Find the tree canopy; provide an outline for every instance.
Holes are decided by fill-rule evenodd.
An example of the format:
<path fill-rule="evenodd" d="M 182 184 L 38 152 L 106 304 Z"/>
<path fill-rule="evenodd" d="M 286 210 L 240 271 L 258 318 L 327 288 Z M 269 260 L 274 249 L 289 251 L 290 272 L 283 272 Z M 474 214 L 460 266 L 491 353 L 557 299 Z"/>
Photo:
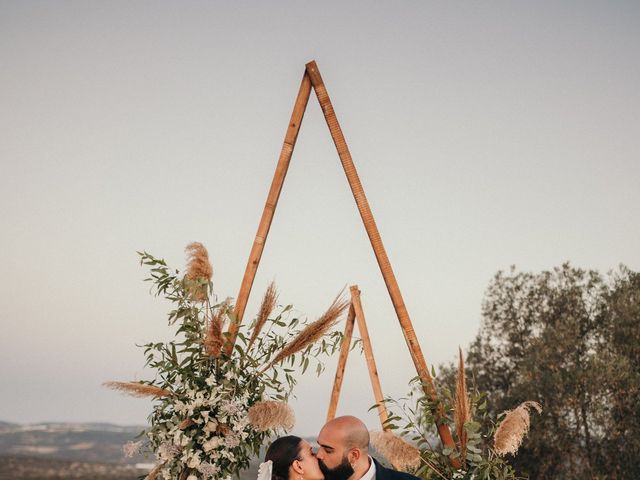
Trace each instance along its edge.
<path fill-rule="evenodd" d="M 527 400 L 534 400 L 543 405 L 544 413 L 533 420 L 529 437 L 512 463 L 518 471 L 533 478 L 636 478 L 640 473 L 640 328 L 640 274 L 622 266 L 607 275 L 565 264 L 552 270 L 539 273 L 520 272 L 513 268 L 507 272 L 498 272 L 489 285 L 483 302 L 481 327 L 467 354 L 468 374 L 479 390 L 487 393 L 492 417 Z"/>

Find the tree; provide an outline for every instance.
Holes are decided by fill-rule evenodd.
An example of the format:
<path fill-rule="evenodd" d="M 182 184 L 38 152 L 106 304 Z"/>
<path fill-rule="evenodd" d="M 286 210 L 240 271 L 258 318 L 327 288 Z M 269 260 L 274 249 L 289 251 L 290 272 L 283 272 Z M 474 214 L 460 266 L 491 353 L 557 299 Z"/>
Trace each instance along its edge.
<path fill-rule="evenodd" d="M 601 353 L 611 367 L 605 380 L 606 391 L 608 392 L 609 415 L 603 419 L 604 428 L 607 433 L 607 442 L 603 445 L 601 463 L 609 464 L 614 478 L 637 478 L 640 473 L 640 401 L 640 274 L 624 268 L 620 274 L 615 276 L 612 289 L 607 295 L 607 307 L 604 326 L 604 335 L 605 339 Z"/>
<path fill-rule="evenodd" d="M 640 444 L 640 275 L 622 266 L 615 274 L 604 276 L 595 271 L 587 271 L 566 265 L 537 274 L 516 271 L 498 272 L 488 287 L 482 307 L 482 326 L 467 355 L 468 374 L 473 378 L 477 389 L 488 394 L 490 418 L 527 400 L 535 400 L 543 405 L 544 413 L 533 421 L 530 436 L 512 463 L 518 471 L 537 478 L 634 478 L 640 471 L 640 462 L 637 458 Z"/>

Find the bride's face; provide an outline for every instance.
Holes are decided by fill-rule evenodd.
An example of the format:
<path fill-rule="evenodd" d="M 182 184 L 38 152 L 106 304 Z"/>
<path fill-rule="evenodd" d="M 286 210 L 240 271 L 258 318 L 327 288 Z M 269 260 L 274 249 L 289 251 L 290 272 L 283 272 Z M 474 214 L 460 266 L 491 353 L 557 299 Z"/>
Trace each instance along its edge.
<path fill-rule="evenodd" d="M 301 460 L 297 460 L 293 463 L 297 462 L 302 476 L 304 480 L 324 480 L 324 476 L 318 465 L 318 462 L 310 444 L 306 440 L 301 440 L 300 456 Z M 297 475 L 294 479 L 297 480 Z"/>

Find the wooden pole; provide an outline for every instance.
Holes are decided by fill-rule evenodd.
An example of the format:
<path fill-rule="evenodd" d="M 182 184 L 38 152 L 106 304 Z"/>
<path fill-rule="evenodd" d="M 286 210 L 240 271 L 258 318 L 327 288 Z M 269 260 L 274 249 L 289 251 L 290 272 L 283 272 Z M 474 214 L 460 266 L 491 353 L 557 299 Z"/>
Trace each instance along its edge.
<path fill-rule="evenodd" d="M 352 337 L 355 321 L 355 313 L 353 303 L 351 303 L 349 309 L 345 327 L 343 341 L 341 347 L 338 364 L 331 394 L 329 407 L 326 420 L 327 422 L 335 418 L 335 415 L 342 385 L 347 358 L 350 351 Z"/>
<path fill-rule="evenodd" d="M 306 107 L 310 96 L 311 87 L 309 75 L 305 71 L 294 106 L 270 189 L 254 241 L 251 250 L 234 310 L 234 317 L 229 327 L 228 334 L 228 340 L 225 346 L 225 354 L 231 355 L 239 327 L 242 321 L 250 293 L 275 211 L 297 138 Z"/>
<path fill-rule="evenodd" d="M 381 426 L 384 431 L 388 430 L 386 423 L 388 418 L 388 414 L 383 395 L 380 383 L 371 343 L 360 298 L 360 291 L 357 286 L 350 286 L 351 296 L 356 318 L 358 323 L 358 329 L 362 339 L 367 365 L 376 402 Z"/>
<path fill-rule="evenodd" d="M 445 422 L 445 417 L 442 405 L 439 401 L 434 385 L 402 297 L 399 287 L 384 247 L 373 216 L 346 142 L 318 68 L 314 60 L 306 65 L 306 69 L 321 107 L 350 186 L 389 293 L 417 372 L 422 382 L 425 394 L 429 395 L 437 406 L 434 412 L 437 422 L 438 433 L 445 448 L 456 449 L 449 427 Z M 452 465 L 457 468 L 461 465 L 458 458 L 450 458 Z"/>

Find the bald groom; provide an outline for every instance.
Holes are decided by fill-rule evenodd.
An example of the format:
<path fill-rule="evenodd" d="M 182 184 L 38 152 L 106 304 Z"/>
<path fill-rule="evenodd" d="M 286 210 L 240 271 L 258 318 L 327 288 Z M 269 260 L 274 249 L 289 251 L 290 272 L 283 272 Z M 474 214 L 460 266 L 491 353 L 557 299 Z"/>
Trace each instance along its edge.
<path fill-rule="evenodd" d="M 369 431 L 363 422 L 354 416 L 342 416 L 327 422 L 321 430 L 317 439 L 319 446 L 317 457 L 319 465 L 325 476 L 325 480 L 419 480 L 418 478 L 410 474 L 393 470 L 383 466 L 369 455 Z"/>

